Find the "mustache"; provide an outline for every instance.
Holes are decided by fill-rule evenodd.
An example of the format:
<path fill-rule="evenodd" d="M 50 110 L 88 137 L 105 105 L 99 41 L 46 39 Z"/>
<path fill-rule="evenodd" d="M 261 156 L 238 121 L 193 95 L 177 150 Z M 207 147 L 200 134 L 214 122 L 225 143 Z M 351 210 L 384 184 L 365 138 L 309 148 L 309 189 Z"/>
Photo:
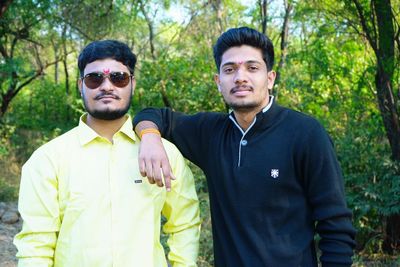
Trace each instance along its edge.
<path fill-rule="evenodd" d="M 246 90 L 250 90 L 253 91 L 253 87 L 248 85 L 240 85 L 236 86 L 232 88 L 231 87 L 230 93 L 234 93 L 238 91 Z"/>
<path fill-rule="evenodd" d="M 113 98 L 118 100 L 121 99 L 120 97 L 112 93 L 105 93 L 104 92 L 97 94 L 94 98 L 94 100 L 99 100 L 104 97 L 107 96 L 107 97 L 112 96 Z"/>

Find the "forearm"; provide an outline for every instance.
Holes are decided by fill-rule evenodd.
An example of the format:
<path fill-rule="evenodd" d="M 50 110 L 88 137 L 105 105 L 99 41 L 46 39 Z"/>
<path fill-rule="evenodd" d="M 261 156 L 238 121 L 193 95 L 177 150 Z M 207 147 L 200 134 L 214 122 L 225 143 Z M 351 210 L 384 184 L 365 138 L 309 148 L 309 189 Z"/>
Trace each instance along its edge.
<path fill-rule="evenodd" d="M 14 237 L 14 243 L 18 250 L 16 255 L 19 260 L 18 266 L 24 266 L 29 267 L 33 266 L 37 267 L 53 266 L 54 255 L 57 239 L 57 233 L 59 229 L 58 219 L 48 214 L 44 214 L 47 207 L 39 207 L 38 203 L 34 203 L 32 198 L 25 198 L 24 196 L 19 199 L 20 212 L 23 219 L 23 226 L 21 231 Z"/>
<path fill-rule="evenodd" d="M 29 233 L 23 230 L 23 232 L 19 233 L 16 237 L 14 241 L 15 244 L 18 248 L 18 252 L 16 255 L 18 259 L 18 267 L 52 267 L 54 264 L 54 246 L 51 244 L 55 244 L 56 237 L 56 233 Z"/>
<path fill-rule="evenodd" d="M 197 266 L 196 263 L 198 255 L 199 246 L 200 230 L 200 225 L 193 225 L 193 226 L 180 232 L 175 233 L 171 235 L 168 240 L 168 244 L 170 248 L 170 251 L 168 255 L 168 259 L 172 264 L 173 267 L 192 267 Z"/>
<path fill-rule="evenodd" d="M 316 226 L 316 230 L 320 237 L 319 248 L 322 252 L 320 258 L 323 267 L 328 266 L 351 266 L 352 262 L 353 250 L 355 246 L 355 231 L 351 222 L 351 212 L 344 209 L 342 213 L 336 213 L 334 217 L 319 221 Z"/>
<path fill-rule="evenodd" d="M 29 257 L 27 258 L 20 258 L 18 262 L 18 267 L 53 267 L 54 265 L 52 258 L 46 258 L 40 257 L 42 258 L 34 257 Z"/>
<path fill-rule="evenodd" d="M 317 127 L 311 133 L 306 143 L 308 147 L 304 161 L 307 171 L 304 175 L 306 182 L 307 197 L 312 209 L 312 218 L 316 223 L 316 231 L 320 237 L 319 247 L 322 253 L 320 259 L 323 267 L 328 266 L 351 266 L 352 260 L 353 250 L 355 246 L 355 231 L 352 225 L 352 212 L 347 208 L 344 189 L 342 173 L 332 144 L 329 137 L 322 127 Z"/>
<path fill-rule="evenodd" d="M 18 208 L 23 220 L 23 226 L 21 232 L 15 236 L 14 243 L 18 250 L 17 257 L 19 260 L 19 266 L 53 266 L 54 255 L 57 239 L 57 233 L 60 227 L 60 222 L 58 200 L 58 186 L 56 173 L 52 167 L 53 165 L 48 159 L 47 154 L 35 152 L 22 169 Z"/>

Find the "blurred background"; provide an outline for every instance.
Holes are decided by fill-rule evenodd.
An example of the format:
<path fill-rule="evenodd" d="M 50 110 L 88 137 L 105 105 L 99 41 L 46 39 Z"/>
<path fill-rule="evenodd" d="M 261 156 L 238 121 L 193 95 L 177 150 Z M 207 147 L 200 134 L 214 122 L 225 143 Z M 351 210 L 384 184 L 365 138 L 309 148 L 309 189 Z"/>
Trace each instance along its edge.
<path fill-rule="evenodd" d="M 355 266 L 400 266 L 400 260 L 400 4 L 400 0 L 309 0 L 305 1 L 283 0 L 172 0 L 168 1 L 146 0 L 82 0 L 7 0 L 0 2 L 0 202 L 17 202 L 20 168 L 37 147 L 75 126 L 83 109 L 77 86 L 78 73 L 77 57 L 81 49 L 90 41 L 101 39 L 117 39 L 128 44 L 138 56 L 136 75 L 137 85 L 131 108 L 132 115 L 146 106 L 168 107 L 189 113 L 201 111 L 228 111 L 212 80 L 216 70 L 212 55 L 212 45 L 221 33 L 232 27 L 249 26 L 267 34 L 274 43 L 276 59 L 274 68 L 278 77 L 273 93 L 281 104 L 314 116 L 324 124 L 333 139 L 344 174 L 348 205 L 354 212 L 354 224 L 358 230 Z M 191 165 L 196 176 L 197 190 L 200 198 L 203 221 L 199 266 L 213 266 L 211 223 L 209 215 L 207 187 L 204 176 L 196 166 Z"/>

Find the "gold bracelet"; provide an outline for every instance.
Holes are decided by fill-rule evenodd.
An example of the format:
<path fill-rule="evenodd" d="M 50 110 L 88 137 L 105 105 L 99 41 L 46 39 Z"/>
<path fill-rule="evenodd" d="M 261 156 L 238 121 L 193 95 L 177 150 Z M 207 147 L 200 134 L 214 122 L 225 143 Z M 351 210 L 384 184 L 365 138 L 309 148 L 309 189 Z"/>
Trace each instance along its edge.
<path fill-rule="evenodd" d="M 141 130 L 139 134 L 140 139 L 142 139 L 142 136 L 145 134 L 149 133 L 153 133 L 158 135 L 161 136 L 160 132 L 157 129 L 153 128 L 148 128 Z"/>

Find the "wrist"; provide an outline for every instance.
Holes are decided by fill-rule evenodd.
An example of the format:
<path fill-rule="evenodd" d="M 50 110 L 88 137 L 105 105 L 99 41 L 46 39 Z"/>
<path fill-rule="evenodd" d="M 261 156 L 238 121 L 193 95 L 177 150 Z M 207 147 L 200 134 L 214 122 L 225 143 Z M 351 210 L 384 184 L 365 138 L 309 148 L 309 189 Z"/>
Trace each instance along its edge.
<path fill-rule="evenodd" d="M 155 134 L 161 137 L 161 135 L 159 131 L 157 129 L 153 128 L 147 128 L 142 130 L 141 130 L 139 134 L 139 138 L 142 139 L 143 135 L 148 134 Z"/>

